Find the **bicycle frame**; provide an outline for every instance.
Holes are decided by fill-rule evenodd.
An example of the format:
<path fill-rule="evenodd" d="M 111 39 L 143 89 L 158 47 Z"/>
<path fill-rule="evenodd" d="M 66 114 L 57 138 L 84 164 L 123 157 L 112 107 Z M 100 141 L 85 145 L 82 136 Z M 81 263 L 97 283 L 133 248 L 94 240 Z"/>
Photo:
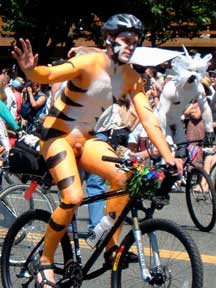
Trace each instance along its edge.
<path fill-rule="evenodd" d="M 115 222 L 112 228 L 104 239 L 103 237 L 96 246 L 95 249 L 84 265 L 82 269 L 83 276 L 83 280 L 87 280 L 92 279 L 107 271 L 107 268 L 105 267 L 100 268 L 88 274 L 88 273 L 103 250 L 111 239 L 113 235 L 123 222 L 127 216 L 130 211 L 131 211 L 133 221 L 133 231 L 138 253 L 139 257 L 139 262 L 141 269 L 142 278 L 146 281 L 150 281 L 151 276 L 147 268 L 146 269 L 144 250 L 141 233 L 139 226 L 138 214 L 138 210 L 142 210 L 146 215 L 144 219 L 152 218 L 154 211 L 154 204 L 152 204 L 150 208 L 146 208 L 142 205 L 140 205 L 139 199 L 132 199 L 130 198 L 127 204 Z M 81 206 L 92 203 L 97 201 L 109 199 L 113 197 L 119 197 L 127 194 L 127 190 L 115 190 L 117 191 L 112 191 L 102 194 L 84 198 Z M 80 254 L 80 249 L 78 233 L 77 228 L 77 224 L 76 215 L 74 215 L 72 222 L 73 231 L 74 247 L 75 256 L 78 263 L 82 266 L 82 258 Z M 155 260 L 155 266 L 160 266 L 159 256 L 159 252 L 158 248 L 156 235 L 150 235 L 151 239 L 153 242 L 152 246 L 154 250 Z"/>

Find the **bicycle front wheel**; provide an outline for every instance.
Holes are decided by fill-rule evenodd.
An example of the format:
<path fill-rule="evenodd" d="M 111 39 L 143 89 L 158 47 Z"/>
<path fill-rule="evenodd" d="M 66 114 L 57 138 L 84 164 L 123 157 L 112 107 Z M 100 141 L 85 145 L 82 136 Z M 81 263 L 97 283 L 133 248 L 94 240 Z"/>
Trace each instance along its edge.
<path fill-rule="evenodd" d="M 211 179 L 207 173 L 202 168 L 194 167 L 189 172 L 187 177 L 186 190 L 186 201 L 191 218 L 194 223 L 198 229 L 205 232 L 209 232 L 214 228 L 216 220 L 216 197 L 215 190 L 212 183 Z"/>
<path fill-rule="evenodd" d="M 8 229 L 18 216 L 19 216 L 26 211 L 36 209 L 42 209 L 47 211 L 51 213 L 53 212 L 56 206 L 55 202 L 51 194 L 44 194 L 38 187 L 32 196 L 29 200 L 24 200 L 24 195 L 30 185 L 26 184 L 15 184 L 1 191 L 0 196 L 0 246 L 3 241 Z"/>
<path fill-rule="evenodd" d="M 135 241 L 132 230 L 129 232 L 122 242 L 112 269 L 111 282 L 111 288 L 127 288 L 134 287 L 138 288 L 149 287 L 173 287 L 180 288 L 184 287 L 191 288 L 203 288 L 203 267 L 198 249 L 191 237 L 178 225 L 171 221 L 163 219 L 151 219 L 142 222 L 140 226 L 144 248 L 144 252 L 146 265 L 152 278 L 151 281 L 144 281 L 142 278 L 139 263 L 131 263 L 125 270 L 125 257 L 129 250 L 136 253 Z M 159 261 L 161 262 L 156 264 L 154 260 L 155 254 L 152 248 L 151 235 L 153 232 L 156 236 L 159 253 Z"/>
<path fill-rule="evenodd" d="M 210 172 L 210 177 L 212 181 L 214 189 L 216 189 L 216 162 L 211 169 Z"/>
<path fill-rule="evenodd" d="M 39 210 L 31 210 L 33 211 L 28 211 L 20 216 L 14 223 L 8 231 L 2 248 L 1 267 L 2 267 L 1 271 L 2 283 L 4 288 L 30 287 L 34 288 L 36 284 L 32 275 L 28 268 L 26 261 L 38 243 L 44 236 L 50 215 L 47 211 Z M 71 252 L 70 240 L 66 234 L 63 238 L 56 251 L 54 262 L 60 275 L 56 275 L 56 280 L 58 280 L 58 276 L 63 278 L 64 270 L 64 264 L 72 257 Z M 38 258 L 42 248 L 43 242 L 34 253 Z M 17 238 L 22 238 L 22 241 L 17 241 Z"/>

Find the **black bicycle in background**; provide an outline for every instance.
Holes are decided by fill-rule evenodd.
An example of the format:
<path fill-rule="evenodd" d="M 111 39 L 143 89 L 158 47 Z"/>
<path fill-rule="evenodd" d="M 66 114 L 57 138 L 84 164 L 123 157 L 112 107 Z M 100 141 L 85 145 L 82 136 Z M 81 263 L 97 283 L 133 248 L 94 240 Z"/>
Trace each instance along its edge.
<path fill-rule="evenodd" d="M 118 168 L 133 174 L 124 190 L 112 191 L 91 197 L 84 198 L 81 206 L 97 201 L 104 200 L 129 194 L 129 199 L 128 203 L 110 230 L 105 233 L 97 243 L 95 248 L 84 250 L 89 254 L 84 261 L 82 254 L 82 249 L 86 249 L 86 243 L 78 236 L 78 222 L 75 215 L 72 222 L 73 236 L 71 242 L 66 232 L 55 254 L 54 269 L 58 287 L 81 287 L 84 282 L 97 277 L 109 269 L 111 273 L 111 280 L 110 287 L 114 288 L 143 287 L 158 287 L 199 288 L 203 287 L 203 268 L 198 248 L 188 233 L 180 226 L 169 220 L 163 219 L 154 219 L 153 216 L 156 209 L 162 209 L 169 201 L 169 193 L 174 183 L 177 179 L 176 170 L 169 166 L 161 165 L 157 167 L 144 168 L 142 161 L 131 159 L 124 159 L 103 157 L 103 160 L 115 162 Z M 4 288 L 31 287 L 36 287 L 34 272 L 40 258 L 43 247 L 44 235 L 50 215 L 47 211 L 39 210 L 27 211 L 17 219 L 7 233 L 2 250 L 1 268 L 2 284 Z M 122 241 L 118 247 L 114 259 L 105 260 L 102 266 L 98 267 L 100 256 L 113 235 L 128 216 L 131 221 L 130 225 L 126 225 L 126 235 L 122 235 Z M 139 256 L 130 264 L 127 256 L 130 251 Z"/>
<path fill-rule="evenodd" d="M 211 231 L 214 227 L 216 222 L 216 192 L 210 175 L 201 167 L 197 167 L 193 162 L 193 155 L 197 147 L 200 147 L 203 151 L 204 155 L 209 153 L 208 151 L 213 148 L 208 147 L 204 147 L 204 143 L 203 140 L 198 140 L 196 141 L 190 141 L 179 143 L 174 146 L 176 151 L 179 149 L 184 148 L 186 152 L 186 157 L 184 160 L 184 171 L 183 176 L 181 181 L 176 181 L 175 185 L 177 189 L 179 188 L 185 190 L 186 201 L 189 212 L 192 220 L 197 228 L 202 231 L 207 232 Z"/>

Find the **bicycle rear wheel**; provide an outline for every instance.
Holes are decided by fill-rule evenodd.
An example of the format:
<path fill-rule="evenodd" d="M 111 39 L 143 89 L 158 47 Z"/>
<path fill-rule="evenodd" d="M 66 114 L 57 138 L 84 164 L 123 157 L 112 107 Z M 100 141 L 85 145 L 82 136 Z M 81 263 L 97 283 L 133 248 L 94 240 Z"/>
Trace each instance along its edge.
<path fill-rule="evenodd" d="M 46 210 L 49 212 L 53 212 L 56 207 L 55 202 L 53 198 L 49 193 L 45 194 L 38 188 L 36 190 L 32 195 L 32 197 L 28 200 L 24 200 L 24 195 L 27 190 L 30 186 L 27 184 L 15 184 L 3 190 L 0 194 L 0 244 L 1 246 L 8 229 L 18 216 L 19 216 L 26 211 L 36 209 L 41 209 Z"/>
<path fill-rule="evenodd" d="M 205 171 L 201 168 L 193 167 L 191 171 L 188 172 L 186 187 L 186 200 L 189 212 L 192 220 L 198 229 L 205 232 L 209 232 L 214 228 L 216 220 L 216 197 L 215 190 L 212 183 L 211 179 Z"/>
<path fill-rule="evenodd" d="M 188 234 L 178 225 L 171 221 L 163 219 L 150 219 L 142 222 L 140 226 L 143 239 L 145 259 L 147 267 L 155 282 L 155 283 L 144 282 L 142 278 L 139 263 L 130 263 L 127 269 L 125 269 L 125 255 L 129 250 L 136 253 L 135 241 L 132 230 L 129 232 L 122 242 L 112 269 L 111 280 L 111 288 L 150 287 L 173 287 L 180 288 L 184 287 L 191 288 L 203 288 L 203 268 L 199 252 L 194 242 Z M 150 240 L 150 234 L 154 232 L 157 237 L 160 261 L 160 266 L 155 266 L 154 257 L 155 256 L 152 249 L 152 244 Z"/>
<path fill-rule="evenodd" d="M 30 254 L 44 235 L 50 215 L 47 211 L 39 210 L 35 210 L 33 211 L 28 211 L 22 215 L 18 218 L 16 220 L 9 230 L 4 242 L 2 250 L 1 267 L 1 274 L 3 286 L 5 288 L 30 287 L 36 287 L 34 279 L 31 274 L 28 268 L 25 264 Z M 59 269 L 58 271 L 60 276 L 59 277 L 62 277 L 64 273 L 64 264 L 70 259 L 71 255 L 70 241 L 66 234 L 56 250 L 54 262 Z M 42 243 L 34 253 L 34 257 L 39 255 L 39 253 L 42 249 Z M 20 234 L 23 235 L 22 241 L 17 241 L 17 237 L 20 238 Z M 59 280 L 57 275 L 56 280 Z"/>

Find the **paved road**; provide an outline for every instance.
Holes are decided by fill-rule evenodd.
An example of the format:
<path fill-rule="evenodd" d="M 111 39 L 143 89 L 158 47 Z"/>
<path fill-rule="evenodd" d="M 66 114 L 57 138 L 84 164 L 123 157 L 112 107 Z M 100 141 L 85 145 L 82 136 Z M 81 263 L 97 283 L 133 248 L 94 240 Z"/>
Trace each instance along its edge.
<path fill-rule="evenodd" d="M 216 227 L 210 233 L 206 233 L 198 231 L 191 220 L 187 210 L 184 193 L 172 193 L 171 198 L 170 205 L 166 206 L 160 211 L 156 211 L 155 217 L 160 217 L 164 218 L 171 219 L 176 222 L 183 226 L 190 233 L 192 237 L 196 242 L 202 256 L 204 268 L 204 274 L 205 280 L 204 288 L 216 288 L 215 282 L 216 276 L 215 277 L 216 265 Z M 106 272 L 104 275 L 96 279 L 83 283 L 83 287 L 90 288 L 101 287 L 106 288 L 110 287 L 110 273 Z M 82 237 L 85 238 L 86 234 L 88 219 L 88 212 L 87 207 L 81 207 L 78 213 L 79 225 L 79 230 Z M 83 259 L 85 259 L 91 250 L 85 243 L 85 241 L 82 241 L 82 251 Z M 54 196 L 57 200 L 56 193 Z"/>

